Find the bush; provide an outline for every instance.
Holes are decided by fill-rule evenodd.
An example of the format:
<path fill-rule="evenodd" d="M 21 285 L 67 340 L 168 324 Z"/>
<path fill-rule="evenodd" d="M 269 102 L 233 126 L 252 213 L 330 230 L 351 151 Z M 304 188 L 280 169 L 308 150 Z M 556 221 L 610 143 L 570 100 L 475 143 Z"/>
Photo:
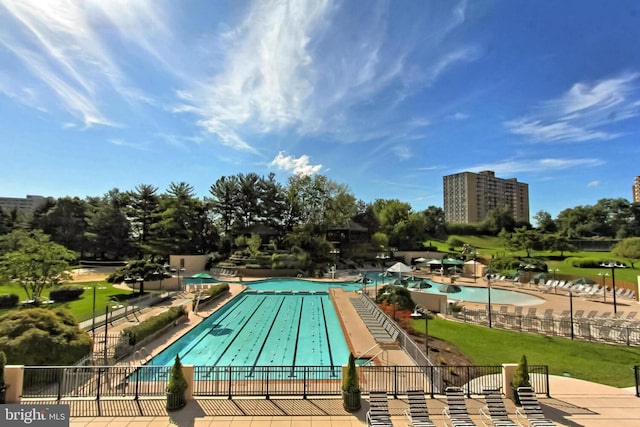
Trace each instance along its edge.
<path fill-rule="evenodd" d="M 613 262 L 620 263 L 616 260 L 612 260 L 609 258 L 605 259 L 599 258 L 590 258 L 572 257 L 568 257 L 564 262 L 574 267 L 583 268 L 601 268 L 601 264 L 608 264 L 609 262 Z"/>
<path fill-rule="evenodd" d="M 19 301 L 19 296 L 15 294 L 2 294 L 4 295 L 0 295 L 0 308 L 11 308 L 16 307 Z"/>
<path fill-rule="evenodd" d="M 528 365 L 526 355 L 523 355 L 515 371 L 511 382 L 511 386 L 514 390 L 520 387 L 531 387 L 528 370 Z"/>
<path fill-rule="evenodd" d="M 77 286 L 62 286 L 52 290 L 49 294 L 49 298 L 56 302 L 65 302 L 77 300 L 84 292 L 84 288 Z"/>
<path fill-rule="evenodd" d="M 71 313 L 64 309 L 60 308 L 54 310 L 41 308 L 31 308 L 23 310 L 12 311 L 0 316 L 0 350 L 5 352 L 10 363 L 17 363 L 29 366 L 44 365 L 71 365 L 89 354 L 93 345 L 90 336 L 86 333 L 80 330 Z"/>
<path fill-rule="evenodd" d="M 207 291 L 208 295 L 213 298 L 214 298 L 220 295 L 229 291 L 229 284 L 223 283 L 225 284 L 221 284 L 209 287 Z"/>
<path fill-rule="evenodd" d="M 166 311 L 155 316 L 145 320 L 139 324 L 125 329 L 121 333 L 128 338 L 129 345 L 133 345 L 152 335 L 178 319 L 185 314 L 184 306 L 176 306 L 170 308 Z"/>

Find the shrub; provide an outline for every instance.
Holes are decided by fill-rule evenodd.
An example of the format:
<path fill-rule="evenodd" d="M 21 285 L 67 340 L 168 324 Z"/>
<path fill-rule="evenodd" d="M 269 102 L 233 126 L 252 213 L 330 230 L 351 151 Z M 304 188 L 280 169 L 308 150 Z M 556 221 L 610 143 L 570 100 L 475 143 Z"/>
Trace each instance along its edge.
<path fill-rule="evenodd" d="M 211 286 L 207 291 L 208 295 L 213 298 L 214 298 L 220 295 L 229 291 L 229 284 L 225 283 L 213 286 Z"/>
<path fill-rule="evenodd" d="M 83 287 L 77 286 L 62 286 L 52 290 L 49 294 L 49 298 L 56 302 L 65 302 L 77 300 L 84 291 Z"/>
<path fill-rule="evenodd" d="M 610 258 L 605 259 L 601 258 L 592 258 L 573 257 L 569 257 L 564 262 L 574 267 L 583 268 L 601 268 L 601 264 L 607 264 L 612 261 L 617 263 L 619 262 L 615 260 L 611 260 Z"/>
<path fill-rule="evenodd" d="M 186 379 L 182 370 L 182 365 L 178 354 L 177 353 L 171 371 L 170 376 L 167 388 L 167 391 L 178 393 L 183 393 L 187 390 L 188 386 Z"/>
<path fill-rule="evenodd" d="M 71 313 L 64 309 L 60 308 L 54 310 L 42 308 L 30 308 L 25 310 L 11 311 L 0 316 L 0 350 L 5 352 L 9 361 L 26 365 L 71 365 L 89 354 L 93 345 L 90 336 L 86 333 L 80 330 Z"/>
<path fill-rule="evenodd" d="M 15 294 L 2 294 L 4 295 L 0 295 L 0 308 L 11 308 L 16 307 L 19 301 L 19 296 Z"/>
<path fill-rule="evenodd" d="M 155 316 L 145 320 L 139 324 L 125 329 L 122 332 L 128 339 L 130 345 L 134 345 L 157 332 L 166 326 L 174 322 L 185 314 L 184 306 L 176 306 L 170 308 L 166 311 Z"/>
<path fill-rule="evenodd" d="M 528 370 L 528 365 L 526 355 L 523 355 L 515 371 L 511 382 L 511 386 L 514 390 L 520 387 L 531 387 Z"/>
<path fill-rule="evenodd" d="M 356 393 L 360 391 L 358 373 L 355 366 L 355 359 L 353 355 L 354 354 L 350 354 L 348 364 L 346 375 L 344 376 L 342 389 L 346 392 L 351 393 Z"/>

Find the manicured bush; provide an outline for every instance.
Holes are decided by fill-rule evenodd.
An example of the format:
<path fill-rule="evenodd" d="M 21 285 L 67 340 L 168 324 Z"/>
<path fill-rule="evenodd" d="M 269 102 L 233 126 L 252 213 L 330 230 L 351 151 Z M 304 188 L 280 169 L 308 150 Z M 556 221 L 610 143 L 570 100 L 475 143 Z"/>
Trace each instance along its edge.
<path fill-rule="evenodd" d="M 613 262 L 620 264 L 624 264 L 618 261 L 607 258 L 608 259 L 589 257 L 591 258 L 572 257 L 568 257 L 564 262 L 574 267 L 583 268 L 601 268 L 601 264 L 607 264 Z"/>
<path fill-rule="evenodd" d="M 2 294 L 4 295 L 0 295 L 0 308 L 11 308 L 16 307 L 19 301 L 19 296 L 15 294 Z"/>
<path fill-rule="evenodd" d="M 50 299 L 56 302 L 65 302 L 77 300 L 84 293 L 84 289 L 79 286 L 63 286 L 53 289 L 49 294 L 49 299 Z"/>
<path fill-rule="evenodd" d="M 90 336 L 85 332 L 81 331 L 71 313 L 64 309 L 59 308 L 54 310 L 42 308 L 31 308 L 23 310 L 16 310 L 8 312 L 0 316 L 0 350 L 6 353 L 8 361 L 13 364 L 36 365 L 71 365 L 89 354 L 93 345 Z"/>
<path fill-rule="evenodd" d="M 229 291 L 229 284 L 225 283 L 221 284 L 220 284 L 209 287 L 207 291 L 208 295 L 213 298 L 214 298 L 220 295 Z"/>
<path fill-rule="evenodd" d="M 155 316 L 145 320 L 139 324 L 125 329 L 121 333 L 128 338 L 129 345 L 133 345 L 152 335 L 166 326 L 174 322 L 185 314 L 184 306 L 176 306 L 170 308 L 166 311 Z"/>

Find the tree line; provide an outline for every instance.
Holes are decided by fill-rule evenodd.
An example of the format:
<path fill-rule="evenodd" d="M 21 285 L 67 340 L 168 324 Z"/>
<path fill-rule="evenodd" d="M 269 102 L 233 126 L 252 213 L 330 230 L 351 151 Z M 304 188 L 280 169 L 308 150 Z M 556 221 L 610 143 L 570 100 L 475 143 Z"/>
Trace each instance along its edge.
<path fill-rule="evenodd" d="M 369 241 L 374 247 L 421 248 L 428 239 L 446 239 L 447 235 L 515 233 L 518 238 L 513 245 L 528 248 L 540 248 L 543 241 L 557 250 L 563 250 L 567 239 L 602 237 L 618 239 L 640 235 L 640 204 L 634 204 L 624 199 L 602 199 L 592 206 L 580 206 L 562 210 L 554 220 L 547 211 L 539 211 L 534 216 L 535 225 L 515 222 L 507 206 L 494 209 L 481 224 L 446 224 L 442 208 L 434 206 L 415 212 L 409 204 L 396 199 L 378 199 L 370 203 L 357 199 L 348 186 L 333 181 L 322 175 L 290 177 L 284 185 L 276 181 L 273 173 L 265 177 L 252 173 L 223 176 L 210 186 L 207 197 L 196 197 L 193 187 L 185 182 L 171 183 L 163 193 L 153 185 L 142 184 L 127 192 L 115 188 L 101 196 L 65 197 L 47 202 L 33 211 L 31 215 L 21 215 L 18 211 L 0 212 L 0 236 L 15 230 L 42 230 L 53 241 L 75 252 L 82 258 L 116 259 L 145 258 L 154 260 L 165 259 L 171 254 L 230 254 L 236 245 L 236 238 L 256 223 L 276 230 L 272 240 L 274 248 L 285 250 L 297 247 L 310 252 L 327 251 L 331 248 L 325 240 L 327 230 L 354 221 L 367 228 Z M 543 239 L 536 234 L 525 233 L 532 230 L 547 237 Z M 520 243 L 528 240 L 535 243 Z"/>

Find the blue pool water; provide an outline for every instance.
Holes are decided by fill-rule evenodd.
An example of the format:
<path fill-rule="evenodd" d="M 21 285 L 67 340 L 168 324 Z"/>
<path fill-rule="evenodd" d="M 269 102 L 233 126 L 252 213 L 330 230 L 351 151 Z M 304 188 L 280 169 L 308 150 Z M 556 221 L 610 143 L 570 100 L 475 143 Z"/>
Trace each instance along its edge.
<path fill-rule="evenodd" d="M 422 279 L 433 286 L 430 288 L 418 290 L 414 292 L 424 292 L 432 294 L 447 295 L 448 299 L 456 301 L 463 301 L 483 303 L 488 303 L 488 291 L 486 287 L 474 286 L 468 286 L 458 285 L 462 292 L 452 293 L 443 293 L 439 291 L 440 283 L 427 279 Z M 542 304 L 545 300 L 535 296 L 521 292 L 491 288 L 491 300 L 492 304 L 510 304 L 524 306 Z M 374 283 L 367 286 L 374 286 L 377 279 L 378 286 L 384 285 L 380 272 L 368 272 L 367 277 L 374 281 Z M 394 279 L 389 277 L 383 279 L 388 283 Z M 413 281 L 409 281 L 410 288 Z M 416 284 L 419 280 L 413 282 Z"/>
<path fill-rule="evenodd" d="M 328 294 L 319 290 L 314 292 L 285 292 L 281 291 L 243 292 L 206 319 L 151 360 L 150 365 L 171 365 L 176 354 L 180 355 L 182 363 L 200 366 L 331 366 L 347 364 L 349 351 L 336 313 Z"/>
<path fill-rule="evenodd" d="M 258 291 L 266 290 L 283 291 L 328 291 L 329 288 L 341 288 L 346 291 L 355 291 L 362 288 L 362 284 L 351 282 L 331 282 L 313 281 L 289 278 L 271 278 L 271 279 L 248 282 L 244 284 L 250 289 Z"/>

